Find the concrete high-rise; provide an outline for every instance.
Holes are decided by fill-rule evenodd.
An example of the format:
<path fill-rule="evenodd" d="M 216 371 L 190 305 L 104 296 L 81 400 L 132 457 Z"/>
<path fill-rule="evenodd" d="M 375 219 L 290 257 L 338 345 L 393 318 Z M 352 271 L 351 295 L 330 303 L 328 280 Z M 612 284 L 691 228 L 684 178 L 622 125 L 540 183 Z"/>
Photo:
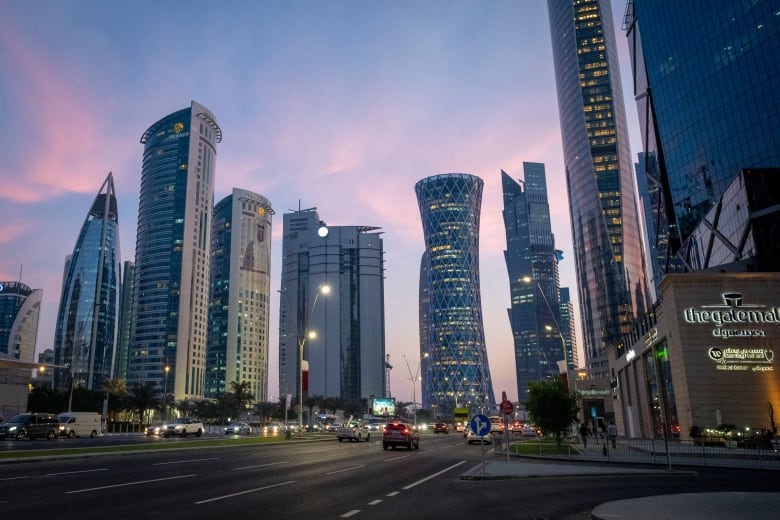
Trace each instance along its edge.
<path fill-rule="evenodd" d="M 366 226 L 327 226 L 320 218 L 315 208 L 294 211 L 283 215 L 283 242 L 280 302 L 279 345 L 279 391 L 281 396 L 291 395 L 298 404 L 302 391 L 305 403 L 306 396 L 336 397 L 342 399 L 348 408 L 356 413 L 361 412 L 361 399 L 386 396 L 385 375 L 384 263 L 383 242 L 379 228 Z"/>
<path fill-rule="evenodd" d="M 762 270 L 761 262 L 750 261 L 761 247 L 753 247 L 745 239 L 749 231 L 736 233 L 735 241 L 721 239 L 725 235 L 742 226 L 755 216 L 744 215 L 741 225 L 732 215 L 726 227 L 720 229 L 717 221 L 708 221 L 705 225 L 716 232 L 705 234 L 700 244 L 686 243 L 711 210 L 722 204 L 721 197 L 742 170 L 770 169 L 780 167 L 780 128 L 775 121 L 780 109 L 780 55 L 777 51 L 780 27 L 777 4 L 773 2 L 735 2 L 731 0 L 715 0 L 707 2 L 677 2 L 672 14 L 657 2 L 630 0 L 627 4 L 624 22 L 632 62 L 633 78 L 644 151 L 654 162 L 646 162 L 648 178 L 657 182 L 663 197 L 657 197 L 653 212 L 660 224 L 650 242 L 669 246 L 662 267 L 665 273 L 682 270 L 717 269 L 727 260 L 743 263 L 743 270 Z M 729 260 L 726 254 L 717 261 L 713 258 L 696 258 L 697 250 L 706 252 L 719 241 L 734 252 Z M 767 196 L 759 187 L 758 197 Z"/>
<path fill-rule="evenodd" d="M 479 271 L 479 227 L 483 180 L 475 176 L 461 173 L 450 173 L 431 176 L 417 182 L 415 186 L 425 242 L 425 252 L 421 269 L 420 294 L 428 297 L 420 299 L 420 323 L 428 326 L 421 341 L 422 405 L 428 409 L 436 408 L 436 414 L 444 417 L 451 416 L 455 407 L 467 407 L 473 412 L 487 413 L 495 409 L 495 396 L 489 370 L 483 326 Z"/>
<path fill-rule="evenodd" d="M 81 228 L 72 253 L 66 262 L 55 332 L 54 348 L 55 364 L 67 367 L 56 372 L 56 382 L 58 386 L 68 383 L 91 390 L 100 390 L 105 379 L 113 377 L 115 358 L 121 276 L 117 202 L 112 175 L 110 173 L 101 186 L 88 212 Z"/>
<path fill-rule="evenodd" d="M 503 195 L 503 216 L 507 245 L 504 253 L 510 285 L 511 307 L 508 312 L 514 343 L 515 362 L 519 401 L 524 402 L 528 397 L 528 382 L 558 377 L 559 371 L 558 361 L 566 361 L 566 372 L 574 368 L 573 357 L 566 337 L 571 331 L 568 323 L 564 324 L 561 316 L 558 262 L 560 257 L 556 250 L 551 225 L 544 164 L 523 162 L 524 180 L 516 182 L 505 171 L 501 172 Z"/>
<path fill-rule="evenodd" d="M 629 332 L 639 315 L 643 315 L 648 305 L 646 280 L 637 202 L 611 9 L 607 0 L 548 0 L 548 5 L 562 138 L 579 294 L 585 361 L 593 376 L 608 376 L 607 348 L 620 347 L 623 335 Z"/>
<path fill-rule="evenodd" d="M 268 372 L 271 256 L 272 218 L 274 212 L 270 203 L 264 196 L 234 187 L 233 192 L 215 205 L 211 239 L 211 277 L 206 384 L 206 397 L 216 397 L 229 391 L 231 382 L 248 383 L 255 402 L 266 402 L 268 395 Z"/>
<path fill-rule="evenodd" d="M 221 141 L 222 133 L 213 114 L 203 106 L 193 101 L 191 106 L 168 115 L 151 125 L 142 135 L 141 142 L 144 146 L 136 244 L 133 314 L 127 376 L 129 385 L 151 382 L 161 390 L 164 382 L 168 385 L 167 391 L 175 400 L 203 397 L 205 381 L 209 283 L 210 243 L 217 144 Z"/>

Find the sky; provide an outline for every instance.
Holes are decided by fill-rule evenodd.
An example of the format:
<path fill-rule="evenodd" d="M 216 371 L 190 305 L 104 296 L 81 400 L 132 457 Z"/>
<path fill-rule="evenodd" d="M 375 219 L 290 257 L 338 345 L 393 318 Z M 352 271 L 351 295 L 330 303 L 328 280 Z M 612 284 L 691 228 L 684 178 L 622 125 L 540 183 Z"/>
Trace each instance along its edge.
<path fill-rule="evenodd" d="M 122 260 L 134 260 L 143 132 L 156 121 L 197 101 L 214 113 L 224 136 L 217 149 L 215 203 L 238 187 L 268 197 L 274 209 L 271 295 L 277 294 L 281 275 L 282 215 L 295 209 L 315 207 L 327 225 L 379 226 L 384 234 L 386 349 L 392 363 L 390 393 L 400 401 L 412 401 L 412 374 L 419 368 L 418 299 L 419 265 L 424 243 L 414 184 L 427 176 L 451 172 L 475 174 L 484 180 L 480 233 L 481 292 L 488 359 L 495 393 L 517 399 L 512 337 L 507 316 L 509 285 L 503 254 L 506 245 L 502 216 L 501 169 L 519 180 L 523 161 L 545 163 L 555 244 L 565 254 L 560 267 L 561 285 L 570 287 L 580 331 L 574 262 L 546 1 L 538 0 L 385 0 L 199 1 L 1 0 L 0 5 L 0 213 L 0 280 L 17 280 L 43 291 L 37 351 L 52 347 L 66 255 L 71 254 L 86 213 L 108 172 L 113 172 L 117 192 Z M 640 149 L 625 35 L 616 27 L 633 158 Z M 278 297 L 271 309 L 269 398 L 278 395 Z M 614 0 L 613 16 L 619 24 L 626 2 Z"/>

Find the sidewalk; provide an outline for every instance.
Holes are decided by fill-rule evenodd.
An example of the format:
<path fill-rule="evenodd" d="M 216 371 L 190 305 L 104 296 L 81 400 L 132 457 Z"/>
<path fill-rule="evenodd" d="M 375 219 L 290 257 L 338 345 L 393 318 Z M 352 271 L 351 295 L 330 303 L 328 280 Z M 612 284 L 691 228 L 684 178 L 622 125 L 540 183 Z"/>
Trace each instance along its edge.
<path fill-rule="evenodd" d="M 598 520 L 650 520 L 682 518 L 706 518 L 710 520 L 732 520 L 748 516 L 752 519 L 775 519 L 780 511 L 780 493 L 715 492 L 711 493 L 687 493 L 644 497 L 603 503 L 592 510 L 591 517 Z M 460 478 L 464 480 L 485 480 L 539 478 L 573 476 L 667 474 L 686 474 L 694 471 L 671 471 L 663 469 L 622 467 L 608 464 L 575 464 L 523 459 L 524 460 L 487 460 L 462 474 Z"/>

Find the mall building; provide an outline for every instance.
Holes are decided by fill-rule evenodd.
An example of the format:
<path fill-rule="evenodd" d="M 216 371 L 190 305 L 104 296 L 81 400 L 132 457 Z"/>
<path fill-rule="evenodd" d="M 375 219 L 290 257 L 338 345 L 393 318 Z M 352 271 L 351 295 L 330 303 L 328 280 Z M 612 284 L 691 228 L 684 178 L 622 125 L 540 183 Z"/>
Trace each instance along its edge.
<path fill-rule="evenodd" d="M 699 272 L 666 275 L 659 286 L 663 296 L 655 314 L 656 321 L 641 338 L 624 348 L 619 358 L 615 359 L 617 349 L 611 349 L 612 386 L 615 421 L 622 436 L 641 438 L 662 437 L 665 424 L 669 433 L 684 440 L 690 439 L 690 428 L 695 425 L 703 430 L 721 425 L 733 425 L 742 431 L 774 428 L 776 421 L 780 422 L 780 374 L 774 361 L 775 341 L 780 341 L 780 272 L 730 273 Z"/>

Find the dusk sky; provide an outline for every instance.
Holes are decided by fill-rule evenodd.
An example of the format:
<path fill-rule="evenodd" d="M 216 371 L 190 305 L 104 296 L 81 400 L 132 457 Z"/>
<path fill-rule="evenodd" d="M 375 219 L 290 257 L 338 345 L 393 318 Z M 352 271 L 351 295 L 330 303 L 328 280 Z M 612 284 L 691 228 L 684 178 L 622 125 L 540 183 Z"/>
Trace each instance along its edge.
<path fill-rule="evenodd" d="M 386 254 L 386 349 L 392 365 L 390 394 L 402 401 L 412 401 L 412 383 L 402 354 L 415 372 L 419 357 L 418 316 L 418 276 L 424 241 L 413 184 L 430 175 L 453 172 L 471 173 L 484 179 L 480 237 L 481 288 L 487 348 L 494 390 L 517 399 L 512 338 L 507 316 L 509 287 L 503 254 L 506 245 L 502 217 L 501 169 L 521 179 L 523 161 L 545 163 L 556 247 L 565 251 L 560 280 L 576 300 L 577 292 L 546 2 L 542 0 L 302 1 L 195 1 L 1 0 L 0 5 L 0 180 L 0 280 L 17 280 L 44 291 L 38 335 L 38 352 L 52 347 L 65 258 L 71 254 L 83 219 L 108 172 L 113 172 L 118 198 L 122 260 L 134 260 L 143 132 L 158 119 L 198 101 L 215 115 L 224 135 L 217 149 L 215 203 L 238 187 L 265 195 L 274 207 L 269 398 L 278 394 L 278 292 L 281 270 L 282 214 L 294 209 L 315 207 L 327 225 L 381 226 Z M 624 32 L 617 27 L 633 159 L 640 150 Z M 621 21 L 626 2 L 617 0 L 612 7 L 616 23 Z"/>

